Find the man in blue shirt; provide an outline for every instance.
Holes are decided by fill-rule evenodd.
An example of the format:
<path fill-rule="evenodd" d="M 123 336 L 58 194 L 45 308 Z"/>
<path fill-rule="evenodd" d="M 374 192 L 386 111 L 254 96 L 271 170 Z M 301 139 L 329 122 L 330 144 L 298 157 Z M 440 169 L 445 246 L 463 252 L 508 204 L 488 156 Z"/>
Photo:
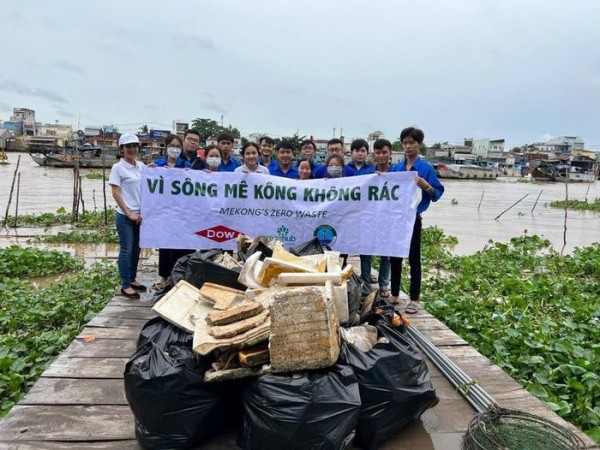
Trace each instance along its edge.
<path fill-rule="evenodd" d="M 306 160 L 310 162 L 313 168 L 312 173 L 313 177 L 315 172 L 321 165 L 315 158 L 316 148 L 314 142 L 311 140 L 304 140 L 301 144 L 301 150 L 300 148 L 301 158 L 298 160 Z M 299 164 L 294 164 L 294 168 L 297 170 Z"/>
<path fill-rule="evenodd" d="M 416 183 L 422 190 L 422 199 L 417 208 L 417 214 L 410 245 L 409 256 L 410 274 L 411 278 L 409 291 L 410 301 L 405 312 L 411 314 L 418 312 L 421 281 L 421 231 L 422 225 L 421 214 L 426 211 L 432 201 L 434 202 L 440 199 L 444 191 L 444 187 L 438 180 L 433 167 L 427 162 L 420 159 L 420 149 L 424 139 L 424 134 L 422 130 L 410 127 L 403 130 L 400 137 L 405 155 L 405 159 L 390 170 L 391 172 L 412 171 L 417 171 Z M 391 303 L 398 303 L 402 265 L 402 258 L 390 257 L 391 271 Z"/>
<path fill-rule="evenodd" d="M 261 156 L 258 161 L 259 164 L 266 167 L 269 171 L 277 167 L 277 162 L 272 156 L 273 151 L 274 147 L 274 141 L 271 137 L 267 136 L 262 136 L 259 141 L 259 145 Z"/>
<path fill-rule="evenodd" d="M 194 163 L 198 158 L 197 151 L 199 147 L 200 140 L 200 136 L 197 130 L 189 129 L 185 131 L 183 142 L 183 149 L 176 162 L 174 167 L 181 168 L 192 167 Z"/>
<path fill-rule="evenodd" d="M 367 174 L 374 173 L 375 169 L 375 166 L 367 162 L 367 158 L 369 150 L 369 146 L 367 141 L 363 139 L 355 139 L 351 144 L 351 161 L 346 165 L 354 171 L 354 175 L 362 175 Z"/>
<path fill-rule="evenodd" d="M 339 139 L 335 138 L 328 141 L 327 147 L 327 151 L 328 157 L 334 154 L 338 154 L 344 158 L 344 149 L 343 142 Z M 316 169 L 314 173 L 314 178 L 324 178 L 327 174 L 327 167 L 324 165 L 322 165 Z M 343 176 L 345 177 L 355 175 L 354 170 L 350 168 L 345 164 L 343 167 Z"/>
<path fill-rule="evenodd" d="M 234 136 L 228 133 L 220 133 L 217 138 L 217 145 L 221 151 L 222 157 L 222 162 L 219 167 L 219 172 L 232 172 L 242 164 L 232 157 L 231 153 L 233 145 L 234 140 Z"/>
<path fill-rule="evenodd" d="M 292 179 L 297 179 L 299 175 L 298 172 L 292 165 L 293 155 L 294 157 L 292 146 L 290 142 L 286 141 L 281 141 L 277 147 L 277 154 L 278 164 L 274 169 L 270 170 L 270 174 L 276 176 L 284 177 Z"/>

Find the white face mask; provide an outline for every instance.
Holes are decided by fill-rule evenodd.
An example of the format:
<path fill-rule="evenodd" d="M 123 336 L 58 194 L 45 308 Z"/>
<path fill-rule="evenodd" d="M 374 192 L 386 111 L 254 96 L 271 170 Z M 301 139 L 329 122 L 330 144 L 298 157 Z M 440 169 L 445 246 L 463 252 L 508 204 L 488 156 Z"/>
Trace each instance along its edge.
<path fill-rule="evenodd" d="M 342 175 L 342 167 L 340 166 L 328 166 L 327 169 L 327 173 L 333 178 L 341 177 Z"/>
<path fill-rule="evenodd" d="M 176 147 L 168 147 L 167 150 L 167 155 L 172 158 L 176 158 L 180 155 L 181 151 L 181 149 Z"/>
<path fill-rule="evenodd" d="M 217 157 L 208 157 L 206 161 L 210 168 L 218 168 L 221 163 L 221 158 Z"/>

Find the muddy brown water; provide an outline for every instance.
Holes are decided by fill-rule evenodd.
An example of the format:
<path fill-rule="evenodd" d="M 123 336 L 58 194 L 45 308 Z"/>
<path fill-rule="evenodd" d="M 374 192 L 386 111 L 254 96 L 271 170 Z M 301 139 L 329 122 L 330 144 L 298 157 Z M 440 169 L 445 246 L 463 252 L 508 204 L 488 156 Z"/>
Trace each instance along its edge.
<path fill-rule="evenodd" d="M 453 252 L 457 254 L 469 254 L 484 248 L 490 239 L 506 243 L 511 237 L 519 236 L 524 233 L 541 235 L 549 239 L 556 250 L 563 247 L 564 211 L 547 205 L 551 201 L 565 199 L 565 185 L 557 183 L 519 183 L 516 178 L 503 178 L 497 181 L 478 181 L 442 180 L 446 188 L 444 196 L 423 215 L 423 226 L 438 225 L 448 234 L 456 236 L 459 242 Z M 38 166 L 28 154 L 22 153 L 19 171 L 21 175 L 19 198 L 19 214 L 53 212 L 62 207 L 70 211 L 72 202 L 73 170 Z M 574 248 L 588 245 L 600 239 L 600 213 L 568 211 L 565 252 L 571 252 Z M 117 245 L 43 244 L 47 248 L 65 249 L 85 258 L 115 257 Z M 82 169 L 83 197 L 87 210 L 103 210 L 103 180 L 87 180 L 84 174 L 102 169 Z M 10 165 L 0 165 L 0 214 L 4 217 L 18 154 L 9 152 Z M 22 245 L 27 245 L 32 234 L 44 233 L 43 229 L 20 229 L 3 230 L 0 234 L 0 247 L 16 243 Z M 585 200 L 586 196 L 591 201 L 600 196 L 600 183 L 568 185 L 569 199 Z M 495 221 L 496 216 L 527 194 L 526 198 Z M 108 206 L 114 206 L 114 201 L 107 186 L 106 193 Z M 16 191 L 16 186 L 9 214 L 14 214 Z M 532 209 L 541 191 L 541 196 L 532 213 Z"/>

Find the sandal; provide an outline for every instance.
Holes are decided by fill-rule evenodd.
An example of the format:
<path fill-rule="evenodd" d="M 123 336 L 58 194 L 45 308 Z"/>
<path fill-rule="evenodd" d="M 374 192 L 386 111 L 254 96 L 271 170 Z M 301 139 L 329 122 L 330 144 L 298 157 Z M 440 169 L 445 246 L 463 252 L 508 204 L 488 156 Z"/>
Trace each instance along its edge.
<path fill-rule="evenodd" d="M 132 283 L 131 282 L 131 287 L 136 291 L 142 292 L 146 292 L 147 291 L 147 287 L 144 285 L 140 284 L 136 282 L 136 284 Z"/>
<path fill-rule="evenodd" d="M 419 302 L 411 300 L 408 304 L 405 310 L 405 313 L 408 314 L 415 314 L 419 312 L 420 306 Z"/>
<path fill-rule="evenodd" d="M 156 291 L 161 291 L 165 288 L 167 281 L 164 277 L 160 277 L 152 286 L 152 289 Z"/>
<path fill-rule="evenodd" d="M 379 292 L 379 296 L 383 298 L 388 298 L 391 296 L 391 292 L 389 289 L 385 288 L 380 288 Z"/>
<path fill-rule="evenodd" d="M 399 296 L 390 296 L 389 298 L 389 302 L 393 305 L 397 305 L 401 303 L 400 302 Z"/>
<path fill-rule="evenodd" d="M 137 292 L 130 293 L 128 292 L 123 288 L 121 288 L 121 295 L 122 295 L 130 299 L 140 299 L 140 294 Z"/>

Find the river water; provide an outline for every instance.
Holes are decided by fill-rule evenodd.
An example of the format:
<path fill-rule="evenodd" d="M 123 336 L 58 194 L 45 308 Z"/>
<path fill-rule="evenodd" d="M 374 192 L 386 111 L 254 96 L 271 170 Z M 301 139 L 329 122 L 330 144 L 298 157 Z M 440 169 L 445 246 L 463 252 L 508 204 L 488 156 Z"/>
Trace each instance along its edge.
<path fill-rule="evenodd" d="M 503 242 L 524 233 L 541 235 L 549 239 L 558 251 L 563 246 L 564 210 L 548 207 L 548 202 L 565 199 L 565 185 L 557 183 L 532 183 L 518 182 L 516 178 L 504 178 L 496 181 L 443 180 L 446 190 L 444 196 L 430 207 L 423 217 L 424 226 L 436 225 L 444 229 L 445 233 L 457 237 L 459 242 L 453 252 L 457 254 L 469 254 L 483 249 L 490 239 Z M 38 166 L 28 155 L 22 152 L 20 166 L 19 214 L 47 212 L 54 212 L 61 206 L 70 211 L 72 203 L 73 170 Z M 600 240 L 600 213 L 568 211 L 565 252 L 571 252 L 575 247 L 585 246 Z M 102 169 L 81 169 L 84 201 L 87 210 L 103 210 L 103 180 L 87 180 L 85 174 Z M 68 249 L 87 259 L 114 257 L 116 249 L 115 245 L 55 245 L 45 244 L 44 247 Z M 9 152 L 10 165 L 0 165 L 0 214 L 4 217 L 18 154 Z M 568 184 L 569 199 L 583 200 L 587 197 L 591 201 L 600 196 L 600 184 Z M 26 244 L 32 234 L 44 233 L 39 229 L 20 229 L 16 232 L 11 229 L 0 232 L 0 247 L 13 243 Z M 15 214 L 16 185 L 9 214 Z M 524 199 L 496 220 L 495 218 L 525 195 Z M 107 204 L 113 207 L 114 201 L 107 188 Z M 541 192 L 540 198 L 532 213 L 536 199 Z"/>

